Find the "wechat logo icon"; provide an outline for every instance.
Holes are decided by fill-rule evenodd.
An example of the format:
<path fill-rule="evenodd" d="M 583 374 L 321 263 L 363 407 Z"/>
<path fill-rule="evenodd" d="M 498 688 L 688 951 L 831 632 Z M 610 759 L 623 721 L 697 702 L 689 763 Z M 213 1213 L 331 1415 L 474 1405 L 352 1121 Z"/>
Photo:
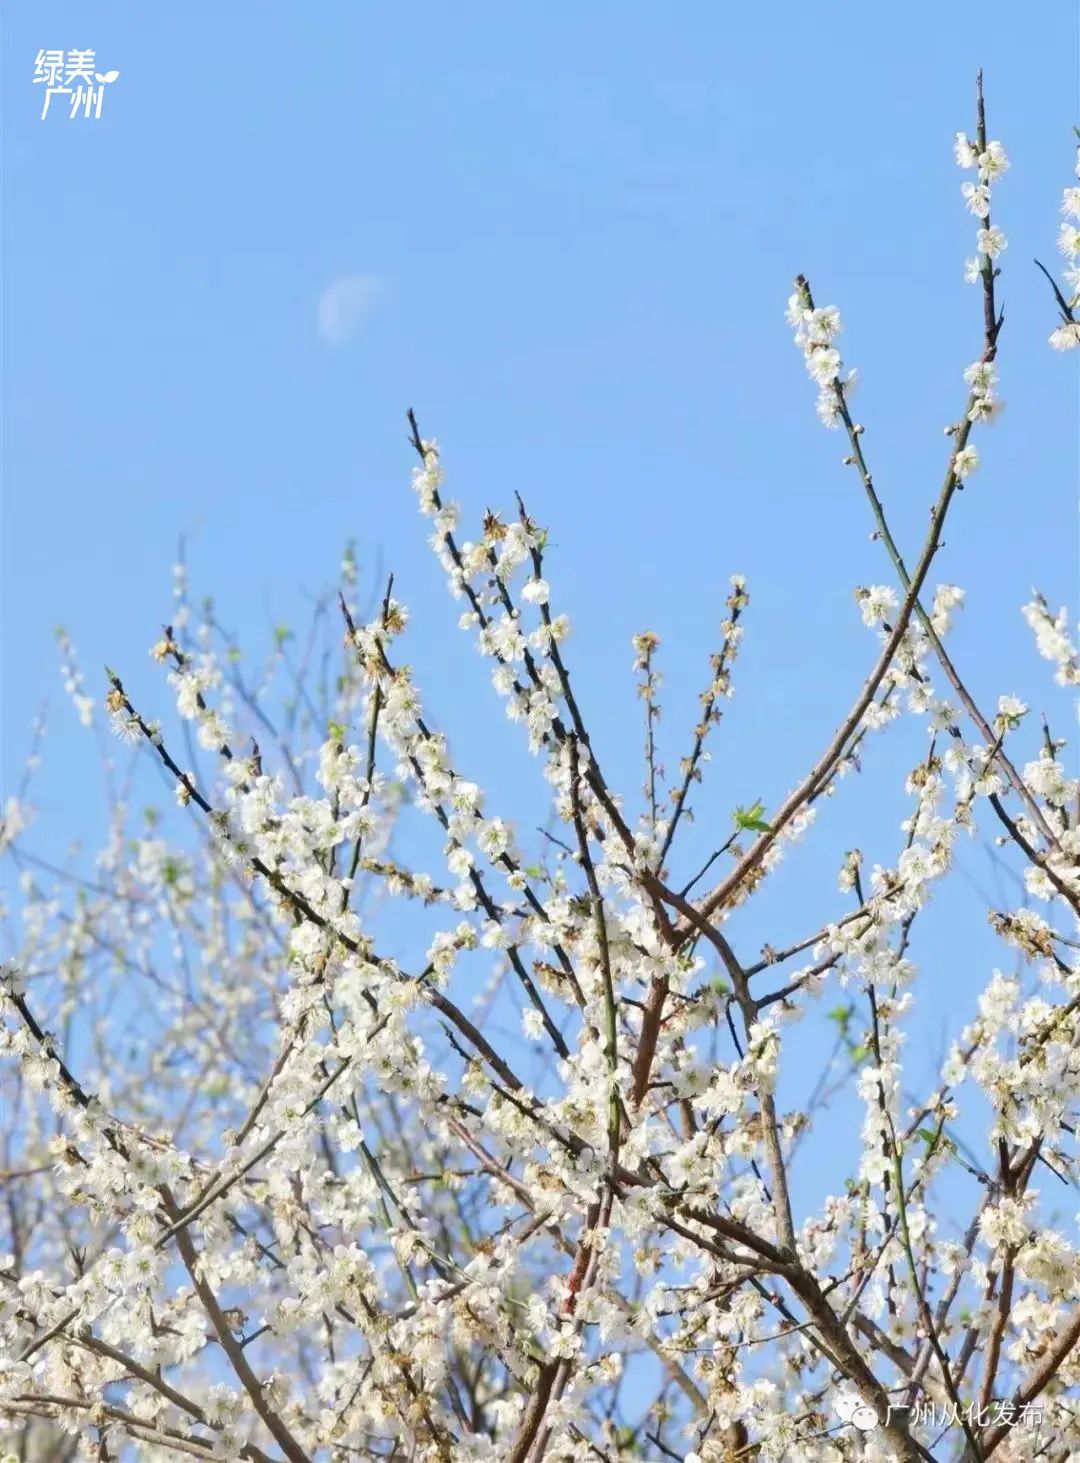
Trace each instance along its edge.
<path fill-rule="evenodd" d="M 879 1420 L 874 1409 L 853 1391 L 844 1391 L 837 1394 L 833 1401 L 833 1411 L 843 1424 L 849 1424 L 860 1432 L 867 1433 L 874 1431 L 879 1425 Z"/>

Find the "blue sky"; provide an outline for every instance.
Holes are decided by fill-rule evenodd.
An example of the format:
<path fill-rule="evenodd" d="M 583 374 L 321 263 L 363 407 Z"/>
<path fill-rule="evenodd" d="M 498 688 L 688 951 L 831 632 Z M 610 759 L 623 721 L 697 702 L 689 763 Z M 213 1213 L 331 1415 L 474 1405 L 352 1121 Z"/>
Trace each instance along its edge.
<path fill-rule="evenodd" d="M 838 436 L 823 431 L 783 313 L 793 274 L 806 271 L 819 301 L 842 307 L 868 457 L 901 545 L 914 549 L 947 460 L 943 427 L 962 409 L 962 369 L 979 354 L 980 300 L 961 274 L 974 240 L 950 146 L 956 130 L 973 128 L 974 71 L 985 67 L 991 130 L 1013 159 L 994 214 L 1010 238 L 1001 287 L 1003 420 L 980 438 L 984 467 L 956 505 L 936 575 L 968 589 L 955 655 L 981 701 L 1010 690 L 1068 721 L 1018 612 L 1034 582 L 1057 604 L 1076 601 L 1076 369 L 1045 347 L 1054 312 L 1032 256 L 1053 265 L 1060 191 L 1071 177 L 1077 101 L 1077 17 L 1052 4 L 960 6 L 841 7 L 597 4 L 579 7 L 210 5 L 43 4 L 3 17 L 3 768 L 6 793 L 19 773 L 39 703 L 52 702 L 51 730 L 36 788 L 39 852 L 100 827 L 95 750 L 61 695 L 52 629 L 68 626 L 96 694 L 108 661 L 151 715 L 168 711 L 160 676 L 146 653 L 168 611 L 177 535 L 186 534 L 193 586 L 250 645 L 302 614 L 304 593 L 330 581 L 350 535 L 365 568 L 392 567 L 415 621 L 408 648 L 434 720 L 470 751 L 500 807 L 535 822 L 539 782 L 456 623 L 409 491 L 404 409 L 443 444 L 449 487 L 469 522 L 520 493 L 552 536 L 548 567 L 558 607 L 573 616 L 572 664 L 610 779 L 632 795 L 642 781 L 630 635 L 648 626 L 663 638 L 665 759 L 682 756 L 733 571 L 746 574 L 752 599 L 733 701 L 717 739 L 692 846 L 706 852 L 725 836 L 734 804 L 778 800 L 814 761 L 862 680 L 874 650 L 851 591 L 890 576 Z M 843 849 L 861 843 L 870 862 L 895 858 L 902 774 L 926 748 L 915 725 L 873 743 L 865 780 L 830 807 L 814 853 L 794 864 L 744 943 L 804 934 L 840 903 L 834 877 Z M 978 844 L 965 851 L 949 919 L 926 916 L 927 1029 L 1001 957 L 983 932 L 990 863 Z M 33 56 L 45 48 L 94 47 L 100 69 L 119 69 L 98 121 L 41 115 Z"/>

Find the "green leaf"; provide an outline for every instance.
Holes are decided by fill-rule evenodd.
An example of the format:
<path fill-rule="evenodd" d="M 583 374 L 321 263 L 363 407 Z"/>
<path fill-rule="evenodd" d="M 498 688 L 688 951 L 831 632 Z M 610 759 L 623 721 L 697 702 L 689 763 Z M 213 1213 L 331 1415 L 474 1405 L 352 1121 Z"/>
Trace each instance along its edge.
<path fill-rule="evenodd" d="M 737 827 L 744 830 L 750 830 L 765 833 L 772 833 L 772 827 L 764 820 L 765 804 L 759 799 L 750 808 L 736 807 L 732 817 Z"/>

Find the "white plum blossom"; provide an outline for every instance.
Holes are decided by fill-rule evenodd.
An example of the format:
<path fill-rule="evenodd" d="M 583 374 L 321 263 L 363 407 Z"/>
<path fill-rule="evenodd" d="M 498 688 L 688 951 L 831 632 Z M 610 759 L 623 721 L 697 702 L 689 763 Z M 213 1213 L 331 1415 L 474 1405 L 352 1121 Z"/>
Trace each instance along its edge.
<path fill-rule="evenodd" d="M 954 149 L 957 164 L 963 169 L 977 171 L 977 182 L 966 180 L 962 185 L 961 191 L 969 211 L 979 219 L 983 226 L 978 229 L 976 239 L 979 257 L 968 262 L 964 276 L 971 282 L 983 279 L 985 269 L 992 269 L 993 263 L 1008 246 L 1003 230 L 990 222 L 992 188 L 1009 168 L 1009 161 L 1001 142 L 994 140 L 982 146 L 962 132 L 957 134 Z"/>
<path fill-rule="evenodd" d="M 870 627 L 882 623 L 895 615 L 899 603 L 897 593 L 891 586 L 875 585 L 857 592 L 860 611 L 864 624 Z"/>
<path fill-rule="evenodd" d="M 980 464 L 979 452 L 973 444 L 961 449 L 955 454 L 952 465 L 955 476 L 962 481 L 967 479 L 976 471 Z"/>
<path fill-rule="evenodd" d="M 936 499 L 874 463 L 873 430 L 852 419 L 840 313 L 798 276 L 787 314 L 825 422 L 846 437 L 848 481 L 865 506 L 886 582 L 859 586 L 852 696 L 833 719 L 807 698 L 793 707 L 807 755 L 784 767 L 737 675 L 751 598 L 740 574 L 721 589 L 676 582 L 673 591 L 719 626 L 679 761 L 662 751 L 663 633 L 633 634 L 640 718 L 593 720 L 607 686 L 577 663 L 569 618 L 551 612 L 550 566 L 559 549 L 523 502 L 478 516 L 451 503 L 439 448 L 410 417 L 413 492 L 457 622 L 485 665 L 436 666 L 393 581 L 370 585 L 351 546 L 340 560 L 339 599 L 320 598 L 299 665 L 288 626 L 250 663 L 176 570 L 172 617 L 141 666 L 172 693 L 167 715 L 113 670 L 102 703 L 114 730 L 141 753 L 121 779 L 107 741 L 105 821 L 97 857 L 42 856 L 25 782 L 4 798 L 4 963 L 0 968 L 0 1463 L 18 1458 L 413 1459 L 417 1463 L 586 1463 L 593 1458 L 913 1463 L 938 1445 L 928 1410 L 974 1399 L 1038 1398 L 1053 1410 L 1055 1458 L 1080 1458 L 1080 1256 L 1071 1230 L 1080 1098 L 1080 786 L 1059 693 L 1080 683 L 1074 627 L 1035 590 L 1022 611 L 1035 643 L 1014 667 L 980 661 L 977 685 L 950 631 L 965 591 L 932 578 L 975 503 L 957 488 L 980 461 L 971 437 L 996 416 L 999 340 L 986 323 L 1004 240 L 990 212 L 1009 162 L 979 110 L 976 137 L 956 136 L 966 204 L 979 223 L 982 354 L 957 375 Z M 989 1417 L 970 1424 L 1002 1463 L 1030 1456 L 1033 1434 Z M 98 706 L 62 633 L 62 682 L 81 722 L 97 727 Z M 826 534 L 819 548 L 825 594 L 857 576 Z M 1080 189 L 1068 189 L 1062 242 L 1075 265 Z M 493 761 L 498 734 L 519 754 L 520 785 Z M 842 655 L 843 623 L 817 659 Z M 979 516 L 976 535 L 1010 531 Z"/>
<path fill-rule="evenodd" d="M 1004 251 L 1007 247 L 1007 240 L 1002 230 L 996 226 L 979 229 L 976 237 L 977 245 L 980 254 L 991 260 L 996 260 Z"/>
<path fill-rule="evenodd" d="M 1066 610 L 1062 608 L 1056 616 L 1051 615 L 1045 598 L 1036 592 L 1034 599 L 1023 607 L 1022 613 L 1034 633 L 1039 654 L 1046 660 L 1056 663 L 1055 681 L 1060 685 L 1080 684 L 1080 656 L 1068 632 L 1069 622 Z"/>
<path fill-rule="evenodd" d="M 1058 247 L 1066 261 L 1064 273 L 1065 292 L 1058 297 L 1059 321 L 1048 341 L 1054 349 L 1062 351 L 1072 349 L 1080 344 L 1080 322 L 1076 318 L 1076 311 L 1080 304 L 1080 222 L 1080 187 L 1069 185 L 1064 189 L 1061 210 L 1065 220 L 1059 228 Z M 1076 176 L 1080 179 L 1080 148 L 1077 148 Z"/>
<path fill-rule="evenodd" d="M 537 578 L 527 582 L 522 588 L 522 598 L 531 603 L 539 605 L 546 605 L 550 598 L 550 591 L 547 581 L 541 578 Z"/>

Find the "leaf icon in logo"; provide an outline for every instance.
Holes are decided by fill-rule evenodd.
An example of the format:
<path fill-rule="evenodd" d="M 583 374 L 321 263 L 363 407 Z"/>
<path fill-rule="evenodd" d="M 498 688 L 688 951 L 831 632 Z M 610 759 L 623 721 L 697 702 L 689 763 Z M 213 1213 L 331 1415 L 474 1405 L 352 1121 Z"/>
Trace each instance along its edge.
<path fill-rule="evenodd" d="M 120 74 L 118 70 L 112 70 L 103 74 L 99 73 L 95 73 L 95 78 L 98 82 L 105 83 L 109 83 L 114 82 L 118 78 Z"/>

